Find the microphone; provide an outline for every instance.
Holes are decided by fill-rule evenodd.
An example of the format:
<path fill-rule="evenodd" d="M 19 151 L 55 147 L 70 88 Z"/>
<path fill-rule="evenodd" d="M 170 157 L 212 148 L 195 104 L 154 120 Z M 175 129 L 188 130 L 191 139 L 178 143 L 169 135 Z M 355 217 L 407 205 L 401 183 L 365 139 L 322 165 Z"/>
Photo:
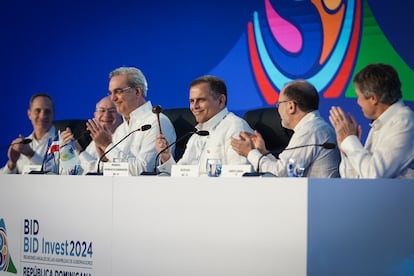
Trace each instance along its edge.
<path fill-rule="evenodd" d="M 19 142 L 13 143 L 6 145 L 0 147 L 1 150 L 8 148 L 13 145 L 20 144 L 28 144 L 32 142 L 32 139 L 28 138 L 27 138 L 23 139 L 23 140 Z"/>
<path fill-rule="evenodd" d="M 45 164 L 47 160 L 49 151 L 53 146 L 54 142 L 57 141 L 57 136 L 52 140 L 50 137 L 49 140 L 48 145 L 46 149 L 45 154 L 44 154 L 41 166 L 40 171 L 30 171 L 29 174 L 47 174 L 51 172 L 45 171 Z"/>
<path fill-rule="evenodd" d="M 203 130 L 199 130 L 201 131 L 192 131 L 188 132 L 182 136 L 174 142 L 170 144 L 159 152 L 156 157 L 155 160 L 154 167 L 152 172 L 142 172 L 141 175 L 157 175 L 157 166 L 160 155 L 164 152 L 170 148 L 174 145 L 178 143 L 188 137 L 194 134 L 196 134 L 200 136 L 207 136 L 209 135 L 209 131 Z"/>
<path fill-rule="evenodd" d="M 149 124 L 145 124 L 147 125 L 142 125 L 141 127 L 130 132 L 119 141 L 113 145 L 113 146 L 103 153 L 103 155 L 99 158 L 98 163 L 97 171 L 96 173 L 92 173 L 90 172 L 85 175 L 102 175 L 104 174 L 100 172 L 100 164 L 105 156 L 117 146 L 127 138 L 134 133 L 138 131 L 145 131 L 151 128 L 151 125 Z"/>
<path fill-rule="evenodd" d="M 309 144 L 297 146 L 289 148 L 285 148 L 282 152 L 287 150 L 291 150 L 300 148 L 313 146 L 317 147 L 321 147 L 325 149 L 334 149 L 336 148 L 336 144 L 327 142 L 320 144 Z M 256 172 L 246 173 L 242 175 L 245 176 L 260 176 L 266 174 L 262 172 L 260 172 L 260 162 L 262 158 L 270 153 L 269 151 L 267 154 L 263 154 L 258 160 Z"/>
<path fill-rule="evenodd" d="M 336 148 L 336 144 L 327 142 L 320 144 L 310 144 L 298 146 L 293 147 L 284 149 L 283 151 L 287 150 L 291 150 L 299 148 L 314 146 L 317 147 L 322 147 L 326 149 L 334 149 Z"/>
<path fill-rule="evenodd" d="M 160 120 L 160 114 L 162 110 L 162 107 L 160 105 L 156 105 L 158 106 L 154 106 L 152 109 L 152 112 L 156 114 L 157 115 L 157 119 L 159 128 L 160 134 L 162 134 L 162 132 Z"/>

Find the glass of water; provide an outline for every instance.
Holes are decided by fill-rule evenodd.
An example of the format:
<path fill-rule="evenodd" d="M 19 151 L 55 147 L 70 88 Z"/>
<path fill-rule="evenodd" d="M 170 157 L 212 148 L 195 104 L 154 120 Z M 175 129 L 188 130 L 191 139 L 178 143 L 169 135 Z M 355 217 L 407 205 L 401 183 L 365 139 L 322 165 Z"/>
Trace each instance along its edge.
<path fill-rule="evenodd" d="M 303 177 L 305 169 L 304 166 L 303 162 L 300 160 L 292 158 L 289 158 L 287 165 L 287 173 L 288 177 Z"/>
<path fill-rule="evenodd" d="M 301 160 L 296 160 L 294 175 L 296 177 L 303 177 L 305 169 L 304 166 L 303 162 L 299 161 Z"/>
<path fill-rule="evenodd" d="M 222 163 L 221 159 L 215 158 L 209 158 L 211 159 L 207 159 L 206 166 L 206 171 L 208 176 L 211 177 L 219 177 L 221 174 L 222 167 Z"/>

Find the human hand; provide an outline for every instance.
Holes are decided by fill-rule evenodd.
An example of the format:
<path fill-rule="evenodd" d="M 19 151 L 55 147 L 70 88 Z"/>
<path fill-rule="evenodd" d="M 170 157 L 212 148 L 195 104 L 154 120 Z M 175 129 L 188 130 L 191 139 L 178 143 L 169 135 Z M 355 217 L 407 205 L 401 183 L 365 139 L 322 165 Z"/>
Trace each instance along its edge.
<path fill-rule="evenodd" d="M 87 129 L 90 133 L 91 138 L 92 138 L 96 145 L 104 151 L 111 142 L 112 144 L 112 134 L 109 129 L 108 129 L 104 126 L 100 125 L 95 119 L 89 119 L 86 123 Z"/>
<path fill-rule="evenodd" d="M 168 141 L 164 135 L 162 134 L 158 134 L 156 139 L 156 143 L 155 145 L 157 153 L 159 153 L 162 151 L 163 151 L 160 155 L 160 160 L 161 164 L 162 164 L 168 161 L 171 157 L 170 148 L 166 149 L 169 145 Z M 165 149 L 167 150 L 164 150 Z"/>
<path fill-rule="evenodd" d="M 74 139 L 73 133 L 72 133 L 71 129 L 67 127 L 65 130 L 60 133 L 63 144 L 64 145 L 68 144 L 70 141 Z"/>
<path fill-rule="evenodd" d="M 261 154 L 265 154 L 269 152 L 266 148 L 264 139 L 263 138 L 259 132 L 255 130 L 253 135 L 251 137 L 254 144 L 254 146 Z"/>
<path fill-rule="evenodd" d="M 240 132 L 239 137 L 241 138 L 239 139 L 238 139 L 231 137 L 231 145 L 234 151 L 235 151 L 240 155 L 246 157 L 251 150 L 255 148 L 252 138 L 253 134 L 246 132 Z"/>
<path fill-rule="evenodd" d="M 350 114 L 345 114 L 340 107 L 331 107 L 329 119 L 331 123 L 335 130 L 338 143 L 339 147 L 343 140 L 347 137 L 351 135 L 355 135 L 360 139 L 362 131 L 361 125 L 357 125 L 355 118 Z"/>
<path fill-rule="evenodd" d="M 30 144 L 25 144 L 21 143 L 24 139 L 25 137 L 20 134 L 19 137 L 14 140 L 13 141 L 11 147 L 13 150 L 19 153 L 19 157 L 21 153 L 22 154 L 26 156 L 30 159 L 34 154 L 34 152 Z M 11 154 L 14 154 L 12 151 Z M 17 156 L 16 153 L 15 156 Z M 19 158 L 18 156 L 17 159 Z"/>
<path fill-rule="evenodd" d="M 9 169 L 14 169 L 16 165 L 16 163 L 19 158 L 21 153 L 20 153 L 18 145 L 23 139 L 20 135 L 19 137 L 13 140 L 10 144 L 11 144 L 8 150 L 8 152 L 7 154 L 9 159 L 7 165 Z"/>

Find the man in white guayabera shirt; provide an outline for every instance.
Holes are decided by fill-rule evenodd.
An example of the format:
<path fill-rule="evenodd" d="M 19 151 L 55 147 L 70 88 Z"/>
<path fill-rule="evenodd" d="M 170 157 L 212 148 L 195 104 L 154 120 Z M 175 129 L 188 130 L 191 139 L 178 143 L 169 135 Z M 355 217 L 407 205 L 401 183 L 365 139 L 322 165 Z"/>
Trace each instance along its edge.
<path fill-rule="evenodd" d="M 8 163 L 1 169 L 1 173 L 8 174 L 20 174 L 24 172 L 26 167 L 34 165 L 42 166 L 43 160 L 49 144 L 51 140 L 55 140 L 57 133 L 56 129 L 53 125 L 54 115 L 55 113 L 53 100 L 47 93 L 39 93 L 32 96 L 29 103 L 29 107 L 27 111 L 27 115 L 31 122 L 33 127 L 33 131 L 29 136 L 25 137 L 21 135 L 12 141 L 8 151 Z M 25 138 L 31 143 L 22 143 Z"/>
<path fill-rule="evenodd" d="M 357 73 L 353 80 L 357 97 L 357 103 L 361 108 L 366 118 L 373 120 L 364 146 L 360 140 L 362 128 L 356 122 L 353 116 L 344 112 L 340 107 L 332 107 L 330 113 L 330 120 L 335 129 L 338 142 L 342 156 L 342 161 L 340 165 L 340 173 L 342 178 L 414 178 L 414 112 L 402 102 L 401 83 L 397 72 L 392 66 L 385 64 L 370 64 Z"/>
<path fill-rule="evenodd" d="M 182 157 L 178 162 L 179 165 L 199 165 L 199 169 L 202 174 L 206 172 L 206 162 L 208 158 L 220 158 L 223 165 L 233 165 L 248 164 L 246 158 L 238 155 L 232 148 L 230 142 L 231 137 L 236 137 L 240 131 L 251 131 L 251 129 L 246 121 L 227 110 L 227 88 L 224 81 L 217 77 L 213 76 L 203 76 L 191 82 L 189 96 L 190 108 L 198 124 L 194 127 L 200 131 L 209 131 L 209 136 L 192 135 L 187 143 L 185 152 Z M 171 172 L 171 167 L 175 162 L 170 153 L 170 149 L 160 154 L 160 161 L 161 165 L 157 167 L 160 172 Z M 159 135 L 157 141 L 156 147 L 158 152 L 166 148 L 168 144 L 164 135 Z"/>
<path fill-rule="evenodd" d="M 280 94 L 278 102 L 276 103 L 277 111 L 280 115 L 282 126 L 294 131 L 286 150 L 282 151 L 277 158 L 271 154 L 265 147 L 265 143 L 260 133 L 240 133 L 241 140 L 232 139 L 232 145 L 241 155 L 246 156 L 251 163 L 255 168 L 257 172 L 266 173 L 270 173 L 278 177 L 292 176 L 293 172 L 287 169 L 292 159 L 299 163 L 301 171 L 300 176 L 316 178 L 324 178 L 339 177 L 339 170 L 340 154 L 334 143 L 336 139 L 334 130 L 320 115 L 318 110 L 319 106 L 319 95 L 315 87 L 310 83 L 304 80 L 295 80 L 285 85 Z M 322 146 L 316 146 L 327 143 L 331 144 L 333 148 L 326 148 Z M 312 145 L 304 147 L 306 145 Z"/>

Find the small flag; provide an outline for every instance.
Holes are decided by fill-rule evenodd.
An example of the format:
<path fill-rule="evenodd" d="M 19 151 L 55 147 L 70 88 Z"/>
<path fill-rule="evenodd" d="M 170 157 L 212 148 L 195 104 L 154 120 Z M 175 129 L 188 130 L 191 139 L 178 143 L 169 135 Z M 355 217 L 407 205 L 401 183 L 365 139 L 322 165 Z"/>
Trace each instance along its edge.
<path fill-rule="evenodd" d="M 53 153 L 55 152 L 59 152 L 59 141 L 53 141 L 50 146 L 48 151 L 48 155 Z"/>

